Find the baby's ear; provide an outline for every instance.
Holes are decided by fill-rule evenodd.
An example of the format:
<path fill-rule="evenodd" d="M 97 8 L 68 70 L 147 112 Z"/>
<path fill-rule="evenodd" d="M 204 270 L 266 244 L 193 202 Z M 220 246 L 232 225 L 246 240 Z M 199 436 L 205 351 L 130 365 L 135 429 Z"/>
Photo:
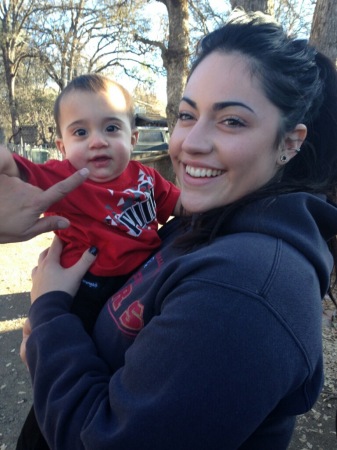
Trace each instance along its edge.
<path fill-rule="evenodd" d="M 137 143 L 138 139 L 139 132 L 138 131 L 138 130 L 134 129 L 133 131 L 132 129 L 131 136 L 131 144 L 133 148 Z"/>
<path fill-rule="evenodd" d="M 66 157 L 65 147 L 63 143 L 63 140 L 61 138 L 57 138 L 55 141 L 56 146 L 59 151 L 60 151 L 64 158 Z"/>

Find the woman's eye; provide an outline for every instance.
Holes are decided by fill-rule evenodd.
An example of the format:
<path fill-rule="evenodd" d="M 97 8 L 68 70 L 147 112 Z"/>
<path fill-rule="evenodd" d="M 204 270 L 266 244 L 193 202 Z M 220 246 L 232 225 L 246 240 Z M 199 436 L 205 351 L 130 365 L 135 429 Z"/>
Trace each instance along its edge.
<path fill-rule="evenodd" d="M 241 119 L 234 117 L 230 117 L 225 119 L 222 121 L 225 125 L 232 127 L 241 127 L 245 126 L 245 124 L 242 119 Z"/>
<path fill-rule="evenodd" d="M 188 120 L 192 120 L 193 118 L 193 116 L 186 112 L 179 112 L 178 115 L 178 120 L 184 121 Z"/>
<path fill-rule="evenodd" d="M 84 129 L 78 129 L 73 133 L 77 136 L 85 136 L 86 134 L 86 130 Z"/>
<path fill-rule="evenodd" d="M 106 127 L 107 132 L 115 132 L 119 130 L 120 128 L 118 126 L 114 125 L 109 125 L 108 127 L 107 125 L 107 129 Z"/>

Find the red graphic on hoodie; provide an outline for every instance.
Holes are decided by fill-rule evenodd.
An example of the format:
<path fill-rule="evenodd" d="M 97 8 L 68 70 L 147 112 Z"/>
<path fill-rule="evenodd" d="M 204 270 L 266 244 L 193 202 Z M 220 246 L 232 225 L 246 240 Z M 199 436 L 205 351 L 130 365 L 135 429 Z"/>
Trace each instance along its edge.
<path fill-rule="evenodd" d="M 129 296 L 132 291 L 132 285 L 130 284 L 123 289 L 116 293 L 112 298 L 112 304 L 114 311 L 117 311 L 121 305 L 124 300 Z"/>
<path fill-rule="evenodd" d="M 137 331 L 141 330 L 144 326 L 143 317 L 144 306 L 137 300 L 130 305 L 124 313 L 120 316 L 119 320 L 123 327 L 130 330 Z"/>

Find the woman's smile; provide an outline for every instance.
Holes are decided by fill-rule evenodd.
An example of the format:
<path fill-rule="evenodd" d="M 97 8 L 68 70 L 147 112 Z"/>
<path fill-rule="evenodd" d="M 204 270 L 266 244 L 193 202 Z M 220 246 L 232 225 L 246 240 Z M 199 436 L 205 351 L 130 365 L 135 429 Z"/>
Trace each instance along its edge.
<path fill-rule="evenodd" d="M 198 167 L 194 167 L 186 164 L 185 168 L 185 172 L 189 175 L 194 178 L 211 178 L 216 177 L 223 174 L 224 172 L 225 171 L 215 169 Z"/>

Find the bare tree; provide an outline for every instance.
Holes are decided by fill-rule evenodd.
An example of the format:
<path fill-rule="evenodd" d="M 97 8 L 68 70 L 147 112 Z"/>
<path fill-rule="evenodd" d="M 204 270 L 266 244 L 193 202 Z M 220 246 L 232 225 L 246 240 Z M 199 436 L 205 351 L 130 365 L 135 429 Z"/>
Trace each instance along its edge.
<path fill-rule="evenodd" d="M 12 127 L 12 135 L 14 142 L 18 143 L 20 139 L 19 132 L 20 127 L 16 101 L 15 88 L 16 78 L 21 64 L 24 59 L 29 57 L 34 56 L 34 52 L 28 43 L 28 39 L 25 30 L 27 23 L 36 12 L 40 4 L 39 0 L 32 0 L 29 2 L 25 2 L 17 0 L 4 0 L 0 2 L 0 43 L 1 55 L 4 68 L 5 77 L 7 88 L 9 109 L 11 117 Z"/>
<path fill-rule="evenodd" d="M 56 96 L 55 90 L 50 88 L 50 79 L 47 74 L 38 63 L 38 58 L 26 59 L 19 69 L 16 86 L 16 91 L 18 99 L 17 109 L 20 119 L 20 126 L 26 126 L 33 127 L 37 130 L 36 139 L 32 142 L 27 142 L 26 136 L 23 136 L 23 142 L 38 145 L 49 145 L 53 143 L 55 137 L 53 133 L 55 129 L 54 120 L 52 112 Z"/>
<path fill-rule="evenodd" d="M 20 79 L 21 75 L 17 68 L 30 57 L 35 57 L 35 67 L 40 60 L 39 71 L 45 71 L 50 81 L 44 85 L 49 86 L 52 79 L 61 90 L 75 75 L 87 72 L 106 72 L 117 66 L 127 74 L 137 78 L 140 83 L 154 79 L 154 74 L 166 72 L 167 114 L 170 131 L 176 122 L 176 112 L 186 81 L 190 56 L 196 40 L 215 27 L 221 24 L 233 6 L 241 6 L 249 10 L 261 9 L 270 13 L 275 1 L 267 0 L 224 0 L 213 9 L 208 0 L 103 0 L 99 2 L 88 0 L 60 0 L 56 2 L 48 0 L 0 0 L 0 49 L 3 60 L 13 127 L 13 136 L 19 128 L 19 118 L 26 121 L 32 120 L 35 116 L 26 109 L 29 99 L 18 110 L 15 100 L 15 78 Z M 294 34 L 303 29 L 303 17 L 307 17 L 307 7 L 300 8 L 295 0 L 277 0 L 274 12 L 278 14 L 278 18 Z M 156 2 L 163 4 L 167 13 L 163 12 L 159 38 L 150 38 L 151 25 L 147 14 L 141 14 L 146 5 Z M 37 97 L 42 101 L 44 86 L 36 86 Z M 20 86 L 24 86 L 27 78 L 34 71 L 30 69 L 25 72 Z M 336 16 L 336 11 L 328 10 L 329 19 Z M 311 0 L 302 0 L 301 5 L 312 3 Z M 150 69 L 144 72 L 135 67 L 144 67 Z M 24 102 L 20 93 L 20 103 Z M 332 0 L 327 2 L 334 6 Z"/>
<path fill-rule="evenodd" d="M 297 0 L 278 0 L 275 4 L 275 18 L 279 21 L 291 36 L 309 37 L 314 7 L 314 0 L 301 0 L 300 2 Z"/>
<path fill-rule="evenodd" d="M 230 0 L 231 5 L 233 9 L 237 7 L 241 7 L 246 11 L 261 11 L 267 13 L 271 15 L 274 15 L 274 0 Z"/>
<path fill-rule="evenodd" d="M 54 81 L 61 89 L 75 76 L 80 73 L 94 71 L 103 71 L 115 65 L 123 66 L 123 60 L 130 60 L 135 53 L 130 45 L 130 28 L 137 17 L 137 12 L 142 4 L 143 0 L 104 0 L 96 4 L 89 0 L 61 0 L 54 2 L 47 0 L 0 0 L 0 55 L 3 63 L 4 75 L 6 82 L 6 97 L 8 101 L 8 108 L 11 118 L 11 130 L 10 134 L 15 143 L 20 143 L 20 135 L 21 121 L 33 116 L 22 113 L 24 109 L 18 105 L 16 90 L 16 83 L 20 76 L 20 68 L 23 62 L 33 58 L 36 66 L 40 62 L 39 69 L 46 72 L 50 80 Z M 20 104 L 25 100 L 20 95 Z M 27 71 L 23 77 L 30 76 Z M 124 55 L 128 49 L 129 56 Z"/>
<path fill-rule="evenodd" d="M 43 66 L 52 80 L 62 89 L 66 86 L 73 77 L 85 72 L 101 72 L 115 65 L 123 66 L 123 60 L 131 60 L 132 50 L 130 46 L 130 30 L 133 26 L 133 18 L 137 16 L 137 9 L 139 3 L 113 0 L 105 0 L 99 3 L 95 4 L 88 0 L 60 0 L 49 13 L 34 23 L 34 27 L 30 30 L 35 43 L 35 47 L 39 49 L 39 55 Z M 126 51 L 130 54 L 125 56 Z"/>
<path fill-rule="evenodd" d="M 217 9 L 207 1 L 201 1 L 189 0 L 189 13 L 190 18 L 189 22 L 190 32 L 190 40 L 192 44 L 198 37 L 203 36 L 223 24 L 226 17 L 230 14 L 231 8 L 229 1 L 218 2 Z"/>
<path fill-rule="evenodd" d="M 168 14 L 169 29 L 168 33 L 167 44 L 162 41 L 152 40 L 140 35 L 136 34 L 135 39 L 143 43 L 157 48 L 160 50 L 164 68 L 167 74 L 167 104 L 166 111 L 169 129 L 171 132 L 176 121 L 178 104 L 179 104 L 186 81 L 188 68 L 189 56 L 189 29 L 188 20 L 189 16 L 188 9 L 188 0 L 155 0 L 164 4 L 167 10 Z"/>
<path fill-rule="evenodd" d="M 167 72 L 167 105 L 166 110 L 169 128 L 170 132 L 172 130 L 176 121 L 177 114 L 177 110 L 182 94 L 186 82 L 189 58 L 189 45 L 188 4 L 188 0 L 175 1 L 177 0 L 157 0 L 163 2 L 168 11 L 169 23 L 169 33 L 168 46 L 162 53 L 164 66 Z"/>
<path fill-rule="evenodd" d="M 313 18 L 310 39 L 310 43 L 314 45 L 317 49 L 329 57 L 333 61 L 337 64 L 337 4 L 336 0 L 317 0 Z"/>

